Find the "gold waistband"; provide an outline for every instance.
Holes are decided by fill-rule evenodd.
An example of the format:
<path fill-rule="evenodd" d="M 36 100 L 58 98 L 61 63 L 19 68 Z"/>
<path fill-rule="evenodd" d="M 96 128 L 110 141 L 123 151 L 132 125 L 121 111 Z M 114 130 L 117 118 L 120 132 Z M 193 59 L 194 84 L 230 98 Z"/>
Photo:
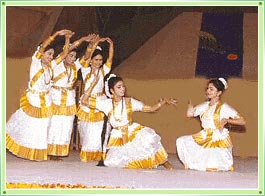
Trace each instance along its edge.
<path fill-rule="evenodd" d="M 57 86 L 53 86 L 51 87 L 57 90 L 72 90 L 75 88 L 71 87 L 63 87 Z"/>
<path fill-rule="evenodd" d="M 128 129 L 128 126 L 132 124 L 130 123 L 127 124 L 122 126 L 114 127 L 112 128 L 123 131 Z"/>
<path fill-rule="evenodd" d="M 29 89 L 26 90 L 29 92 L 35 94 L 48 94 L 49 93 L 49 89 L 48 91 L 40 91 Z"/>
<path fill-rule="evenodd" d="M 103 96 L 105 94 L 102 92 L 98 92 L 100 93 L 95 93 L 90 96 L 92 97 Z"/>

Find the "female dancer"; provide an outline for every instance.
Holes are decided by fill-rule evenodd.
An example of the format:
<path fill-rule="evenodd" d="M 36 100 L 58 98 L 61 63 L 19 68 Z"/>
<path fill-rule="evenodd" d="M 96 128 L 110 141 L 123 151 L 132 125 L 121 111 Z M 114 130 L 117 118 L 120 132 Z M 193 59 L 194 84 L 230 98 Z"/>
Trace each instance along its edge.
<path fill-rule="evenodd" d="M 222 78 L 210 80 L 207 87 L 206 94 L 208 101 L 194 107 L 189 102 L 187 113 L 187 117 L 193 117 L 200 116 L 201 124 L 203 130 L 196 134 L 187 136 L 182 136 L 176 140 L 177 151 L 180 159 L 183 163 L 186 169 L 192 169 L 204 171 L 223 171 L 234 170 L 233 163 L 232 148 L 232 144 L 229 132 L 225 126 L 228 123 L 238 125 L 245 125 L 245 121 L 241 115 L 234 109 L 226 103 L 221 103 L 220 98 L 224 90 L 227 89 L 227 84 L 226 80 Z"/>
<path fill-rule="evenodd" d="M 114 53 L 114 48 L 112 40 L 109 38 L 98 38 L 94 43 L 90 43 L 83 58 L 84 61 L 90 64 L 89 68 L 83 69 L 82 67 L 82 74 L 84 79 L 85 87 L 85 91 L 91 87 L 92 82 L 96 78 L 98 78 L 97 82 L 94 87 L 90 95 L 94 100 L 93 105 L 97 105 L 96 100 L 106 99 L 104 92 L 104 76 L 110 72 Z M 93 107 L 93 109 L 81 103 L 77 113 L 78 119 L 79 119 L 78 126 L 80 134 L 80 142 L 82 147 L 80 154 L 80 159 L 85 162 L 95 160 L 100 160 L 105 157 L 106 145 L 107 140 L 105 140 L 105 144 L 103 144 L 103 151 L 102 149 L 101 136 L 103 128 L 104 120 L 104 113 L 101 112 Z M 103 55 L 101 50 L 97 49 L 99 43 L 106 41 L 109 43 L 109 52 L 107 60 L 103 66 Z M 109 133 L 110 127 L 108 123 L 105 137 L 107 138 Z"/>
<path fill-rule="evenodd" d="M 163 165 L 167 169 L 172 169 L 171 165 L 167 160 L 168 155 L 161 143 L 161 138 L 157 135 L 153 129 L 139 124 L 132 121 L 132 112 L 136 111 L 149 112 L 153 112 L 157 110 L 166 103 L 166 99 L 161 99 L 158 104 L 152 106 L 148 106 L 133 98 L 129 97 L 125 97 L 125 87 L 122 78 L 117 77 L 112 73 L 108 79 L 106 87 L 105 86 L 106 94 L 111 93 L 112 99 L 98 100 L 95 105 L 93 99 L 89 98 L 94 86 L 97 81 L 95 80 L 90 88 L 85 93 L 82 99 L 82 103 L 91 107 L 95 107 L 106 114 L 111 125 L 113 127 L 108 144 L 108 150 L 104 164 L 110 167 L 133 168 L 155 168 L 159 165 Z"/>
<path fill-rule="evenodd" d="M 65 58 L 68 52 L 67 42 L 73 33 L 69 30 L 59 30 L 51 36 L 39 47 L 32 57 L 32 61 L 30 69 L 30 80 L 28 84 L 28 88 L 22 96 L 20 102 L 20 107 L 10 118 L 6 125 L 6 148 L 15 155 L 22 158 L 39 161 L 47 160 L 47 134 L 48 128 L 52 114 L 52 103 L 50 90 L 53 73 L 52 68 L 58 59 L 53 60 L 54 49 L 49 45 L 58 35 L 66 37 L 66 45 L 61 57 L 59 58 Z"/>
<path fill-rule="evenodd" d="M 53 70 L 54 75 L 52 89 L 51 88 L 52 99 L 53 115 L 51 119 L 51 124 L 48 131 L 48 154 L 51 160 L 63 160 L 58 157 L 68 156 L 69 152 L 69 147 L 73 125 L 74 118 L 76 113 L 75 92 L 74 84 L 77 78 L 77 72 L 82 66 L 81 64 L 82 62 L 81 58 L 76 60 L 77 53 L 76 48 L 84 41 L 91 42 L 96 36 L 95 34 L 91 34 L 76 41 L 70 46 L 69 51 L 65 59 L 60 58 Z"/>

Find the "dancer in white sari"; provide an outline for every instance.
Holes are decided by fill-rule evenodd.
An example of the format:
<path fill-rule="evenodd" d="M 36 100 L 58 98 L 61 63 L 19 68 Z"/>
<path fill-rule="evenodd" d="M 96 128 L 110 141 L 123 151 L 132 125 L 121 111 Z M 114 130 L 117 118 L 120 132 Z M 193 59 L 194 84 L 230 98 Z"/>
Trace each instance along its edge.
<path fill-rule="evenodd" d="M 74 84 L 77 78 L 77 72 L 82 66 L 86 66 L 86 64 L 82 58 L 76 60 L 77 51 L 76 49 L 83 41 L 89 42 L 93 40 L 96 36 L 96 34 L 88 34 L 90 35 L 81 38 L 70 45 L 69 51 L 65 59 L 61 58 L 57 61 L 53 69 L 53 84 L 51 90 L 53 104 L 52 105 L 53 111 L 53 115 L 51 119 L 51 123 L 49 127 L 48 134 L 48 154 L 51 160 L 63 160 L 58 157 L 68 156 L 69 152 L 69 146 L 73 127 L 73 123 L 76 112 L 76 100 L 75 98 L 76 94 Z M 69 43 L 65 46 L 69 48 Z M 69 42 L 69 38 L 67 41 Z"/>
<path fill-rule="evenodd" d="M 88 47 L 84 56 L 84 60 L 89 64 L 89 68 L 81 68 L 84 81 L 85 85 L 84 89 L 85 91 L 91 87 L 92 83 L 95 78 L 99 78 L 92 91 L 90 95 L 95 101 L 94 106 L 97 100 L 106 99 L 104 91 L 104 77 L 110 72 L 114 53 L 114 48 L 112 40 L 109 38 L 98 38 L 94 43 L 90 43 Z M 87 107 L 81 103 L 80 104 L 77 114 L 78 118 L 78 129 L 80 133 L 80 138 L 81 148 L 80 157 L 81 161 L 85 162 L 90 161 L 98 161 L 105 158 L 106 150 L 106 144 L 107 138 L 102 145 L 102 134 L 104 122 L 104 113 L 94 108 Z M 103 52 L 99 49 L 98 44 L 106 41 L 109 45 L 109 52 L 108 57 L 105 64 L 103 64 Z M 108 138 L 110 127 L 109 122 L 106 125 L 106 131 L 104 137 Z"/>
<path fill-rule="evenodd" d="M 161 139 L 152 128 L 144 126 L 132 121 L 132 112 L 138 111 L 147 112 L 153 112 L 157 110 L 166 103 L 165 99 L 159 100 L 161 101 L 153 106 L 148 106 L 133 98 L 129 97 L 125 97 L 125 87 L 122 78 L 116 76 L 112 74 L 108 80 L 108 85 L 105 85 L 106 93 L 111 93 L 113 99 L 97 100 L 95 105 L 93 105 L 93 99 L 89 98 L 89 96 L 93 88 L 93 86 L 86 91 L 82 100 L 82 104 L 94 107 L 103 112 L 108 116 L 108 120 L 113 128 L 111 131 L 106 158 L 104 164 L 109 167 L 132 168 L 155 168 L 159 165 L 163 165 L 165 168 L 170 169 L 172 168 L 171 164 L 166 160 L 168 156 L 164 148 L 161 143 Z"/>
<path fill-rule="evenodd" d="M 245 121 L 238 112 L 226 103 L 222 103 L 220 100 L 220 96 L 227 87 L 226 79 L 221 78 L 210 80 L 206 91 L 207 101 L 194 107 L 189 103 L 187 114 L 188 117 L 194 117 L 199 116 L 201 121 L 202 130 L 196 134 L 177 138 L 176 143 L 178 155 L 185 167 L 185 169 L 192 169 L 204 171 L 234 171 L 232 151 L 232 144 L 228 129 L 224 127 L 228 123 L 238 125 L 245 125 Z"/>
<path fill-rule="evenodd" d="M 45 41 L 32 56 L 32 61 L 30 69 L 30 80 L 28 84 L 28 88 L 22 96 L 20 102 L 20 107 L 10 118 L 6 125 L 6 148 L 15 155 L 22 158 L 39 161 L 47 160 L 47 133 L 52 113 L 52 102 L 50 90 L 53 73 L 52 69 L 56 64 L 57 59 L 53 60 L 54 49 L 51 47 L 50 43 L 59 35 L 64 35 L 66 38 L 71 36 L 72 32 L 68 30 L 62 30 L 56 32 Z M 69 48 L 65 47 L 65 54 L 67 54 Z"/>

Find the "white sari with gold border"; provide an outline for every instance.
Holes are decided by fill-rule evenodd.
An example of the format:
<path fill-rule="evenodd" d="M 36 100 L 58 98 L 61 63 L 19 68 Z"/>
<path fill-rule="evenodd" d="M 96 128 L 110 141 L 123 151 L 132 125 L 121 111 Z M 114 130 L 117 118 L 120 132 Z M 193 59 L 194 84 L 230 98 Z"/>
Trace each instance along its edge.
<path fill-rule="evenodd" d="M 52 115 L 52 101 L 50 91 L 52 74 L 52 68 L 55 64 L 55 61 L 52 61 L 50 65 L 44 68 L 41 63 L 41 54 L 36 51 L 32 57 L 32 61 L 30 69 L 30 80 L 28 84 L 28 88 L 23 94 L 20 100 L 20 108 L 13 114 L 11 116 L 6 125 L 6 147 L 15 155 L 26 159 L 39 161 L 43 160 L 47 160 L 47 135 L 48 127 L 50 123 L 50 119 Z"/>
<path fill-rule="evenodd" d="M 232 107 L 225 103 L 216 103 L 215 105 L 209 106 L 209 102 L 207 101 L 195 107 L 194 117 L 199 116 L 201 121 L 201 125 L 203 129 L 199 133 L 192 135 L 184 136 L 177 138 L 176 143 L 178 155 L 180 159 L 186 168 L 204 171 L 224 171 L 233 170 L 232 144 L 228 129 L 224 128 L 221 132 L 218 128 L 220 126 L 220 122 L 222 118 L 236 118 L 240 115 Z"/>
<path fill-rule="evenodd" d="M 76 94 L 75 90 L 73 86 L 77 78 L 77 73 L 78 69 L 80 69 L 82 65 L 80 63 L 78 58 L 75 63 L 70 66 L 66 69 L 63 61 L 58 62 L 58 64 L 53 68 L 54 76 L 53 81 L 53 85 L 51 91 L 53 103 L 53 115 L 51 119 L 51 124 L 48 131 L 48 155 L 61 156 L 67 156 L 69 153 L 69 146 L 71 138 L 71 135 L 73 127 L 73 123 L 76 112 Z"/>
<path fill-rule="evenodd" d="M 80 103 L 77 113 L 78 119 L 78 129 L 80 134 L 80 138 L 81 148 L 80 157 L 81 161 L 85 162 L 90 161 L 100 160 L 105 157 L 107 139 L 109 134 L 110 128 L 109 122 L 107 125 L 105 137 L 106 138 L 102 148 L 101 134 L 102 134 L 104 119 L 104 113 L 103 113 L 96 109 L 92 109 L 88 107 L 83 105 Z M 103 100 L 107 98 L 104 92 L 104 76 L 109 73 L 111 68 L 109 64 L 104 64 L 98 71 L 99 77 L 100 77 L 98 82 L 92 91 L 91 96 L 95 102 L 94 103 L 95 106 L 97 100 Z M 84 79 L 85 85 L 84 92 L 89 88 L 95 77 L 95 75 L 91 73 L 91 67 L 86 68 L 81 68 L 83 77 Z M 82 95 L 80 99 L 82 99 Z"/>
<path fill-rule="evenodd" d="M 114 106 L 111 99 L 101 101 L 97 101 L 96 107 L 108 115 L 109 121 L 113 128 L 111 131 L 110 138 L 108 144 L 108 149 L 106 157 L 104 164 L 109 167 L 132 168 L 155 168 L 159 165 L 164 163 L 167 159 L 167 154 L 164 148 L 161 143 L 161 139 L 159 135 L 151 128 L 144 126 L 132 121 L 132 112 L 138 111 L 142 111 L 144 104 L 141 102 L 133 98 L 124 98 L 123 101 L 118 102 L 117 106 Z"/>

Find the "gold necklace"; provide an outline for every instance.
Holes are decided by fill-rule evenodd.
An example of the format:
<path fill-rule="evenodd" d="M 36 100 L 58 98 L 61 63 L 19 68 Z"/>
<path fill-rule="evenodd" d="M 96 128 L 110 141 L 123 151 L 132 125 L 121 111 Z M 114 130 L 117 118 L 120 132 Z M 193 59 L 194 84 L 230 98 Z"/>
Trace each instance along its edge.
<path fill-rule="evenodd" d="M 66 65 L 65 64 L 66 74 L 68 78 L 67 81 L 69 84 L 70 80 L 72 74 L 72 70 L 71 65 L 68 66 Z"/>
<path fill-rule="evenodd" d="M 97 70 L 97 74 L 92 73 L 94 74 L 92 75 L 96 75 L 97 78 L 99 74 L 99 73 L 101 69 L 100 67 L 99 70 L 98 68 L 95 72 L 94 70 L 95 73 Z"/>
<path fill-rule="evenodd" d="M 45 85 L 46 85 L 50 84 L 51 78 L 50 70 L 51 72 L 49 65 L 42 64 L 43 70 L 44 68 L 44 74 L 43 72 L 44 76 L 44 81 Z M 48 77 L 49 75 L 48 81 L 46 76 L 47 75 L 46 72 L 48 72 Z"/>
<path fill-rule="evenodd" d="M 92 74 L 95 75 L 94 72 L 93 70 L 92 72 L 92 68 L 91 70 L 86 76 L 85 83 L 91 78 Z M 99 68 L 97 73 L 96 76 L 97 78 L 99 74 L 99 73 L 101 70 L 101 68 Z"/>
<path fill-rule="evenodd" d="M 211 116 L 209 113 L 215 105 L 217 103 L 215 103 L 212 105 L 211 106 L 209 102 L 208 107 L 203 113 L 201 116 L 202 117 L 206 118 L 204 119 L 209 119 Z"/>
<path fill-rule="evenodd" d="M 112 114 L 113 112 L 113 116 L 115 120 L 116 121 L 121 122 L 122 120 L 123 119 L 118 119 L 115 115 L 116 104 L 118 107 L 118 105 L 119 101 L 117 104 L 115 102 L 113 98 L 112 100 L 113 110 Z M 121 102 L 122 106 L 121 113 L 120 117 L 122 118 L 122 116 L 124 108 L 124 100 L 122 96 L 122 104 Z"/>

